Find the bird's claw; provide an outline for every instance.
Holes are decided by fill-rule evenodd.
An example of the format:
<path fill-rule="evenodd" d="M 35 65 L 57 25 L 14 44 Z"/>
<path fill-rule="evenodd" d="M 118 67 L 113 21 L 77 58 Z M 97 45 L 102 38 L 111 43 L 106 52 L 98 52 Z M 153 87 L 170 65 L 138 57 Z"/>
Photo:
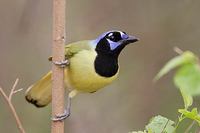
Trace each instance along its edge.
<path fill-rule="evenodd" d="M 69 117 L 70 115 L 70 111 L 68 110 L 64 110 L 64 113 L 59 115 L 54 116 L 56 117 L 51 118 L 52 121 L 62 121 Z"/>
<path fill-rule="evenodd" d="M 54 64 L 60 66 L 62 68 L 63 68 L 69 65 L 69 60 L 65 60 L 61 61 L 53 61 Z"/>

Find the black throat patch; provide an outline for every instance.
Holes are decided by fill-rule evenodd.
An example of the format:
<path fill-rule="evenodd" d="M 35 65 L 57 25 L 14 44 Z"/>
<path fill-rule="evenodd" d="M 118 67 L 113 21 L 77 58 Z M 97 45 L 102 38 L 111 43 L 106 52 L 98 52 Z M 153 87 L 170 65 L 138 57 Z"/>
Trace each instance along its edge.
<path fill-rule="evenodd" d="M 111 77 L 115 75 L 117 73 L 118 69 L 118 55 L 112 51 L 111 52 L 110 47 L 107 40 L 106 39 L 102 39 L 102 41 L 101 39 L 97 45 L 96 50 L 97 54 L 94 64 L 95 69 L 96 73 L 100 75 L 100 76 L 107 77 Z"/>
<path fill-rule="evenodd" d="M 113 76 L 117 73 L 118 69 L 118 59 L 113 56 L 101 54 L 98 54 L 95 60 L 95 63 L 94 63 L 96 74 L 97 72 L 100 76 L 107 77 L 111 77 Z"/>

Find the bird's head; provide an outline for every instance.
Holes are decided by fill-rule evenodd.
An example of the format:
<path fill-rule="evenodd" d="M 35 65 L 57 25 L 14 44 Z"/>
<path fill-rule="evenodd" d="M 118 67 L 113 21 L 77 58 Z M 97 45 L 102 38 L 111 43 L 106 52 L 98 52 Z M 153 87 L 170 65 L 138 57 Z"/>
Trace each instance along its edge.
<path fill-rule="evenodd" d="M 114 30 L 113 31 L 109 31 L 102 34 L 95 40 L 94 41 L 96 45 L 96 49 L 94 50 L 96 50 L 98 54 L 107 54 L 115 56 L 118 56 L 123 48 L 127 45 L 131 43 L 133 43 L 139 40 L 136 37 L 132 36 L 129 35 L 122 31 Z"/>

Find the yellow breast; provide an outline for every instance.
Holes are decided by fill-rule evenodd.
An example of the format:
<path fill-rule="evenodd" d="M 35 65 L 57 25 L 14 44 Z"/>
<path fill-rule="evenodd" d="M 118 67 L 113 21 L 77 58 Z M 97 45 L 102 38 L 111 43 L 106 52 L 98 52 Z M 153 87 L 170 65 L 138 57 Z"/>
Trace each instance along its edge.
<path fill-rule="evenodd" d="M 119 70 L 118 70 L 117 74 L 111 77 L 103 77 L 99 75 L 95 72 L 94 63 L 97 53 L 93 50 L 82 50 L 71 58 L 70 59 L 70 66 L 65 69 L 65 81 L 68 87 L 72 88 L 70 89 L 75 89 L 82 92 L 94 92 L 104 87 L 109 84 L 115 79 L 117 78 Z"/>

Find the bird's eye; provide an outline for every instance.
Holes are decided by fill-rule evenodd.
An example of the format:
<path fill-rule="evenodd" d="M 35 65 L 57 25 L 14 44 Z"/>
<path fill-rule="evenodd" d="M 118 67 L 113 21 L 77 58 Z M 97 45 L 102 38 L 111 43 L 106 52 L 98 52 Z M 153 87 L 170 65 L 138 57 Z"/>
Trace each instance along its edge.
<path fill-rule="evenodd" d="M 113 32 L 109 33 L 106 37 L 108 39 L 114 42 L 117 42 L 121 40 L 122 38 L 120 33 L 118 32 Z"/>
<path fill-rule="evenodd" d="M 113 33 L 109 33 L 111 34 L 108 34 L 107 38 L 111 40 L 114 40 L 115 37 L 114 37 Z"/>

